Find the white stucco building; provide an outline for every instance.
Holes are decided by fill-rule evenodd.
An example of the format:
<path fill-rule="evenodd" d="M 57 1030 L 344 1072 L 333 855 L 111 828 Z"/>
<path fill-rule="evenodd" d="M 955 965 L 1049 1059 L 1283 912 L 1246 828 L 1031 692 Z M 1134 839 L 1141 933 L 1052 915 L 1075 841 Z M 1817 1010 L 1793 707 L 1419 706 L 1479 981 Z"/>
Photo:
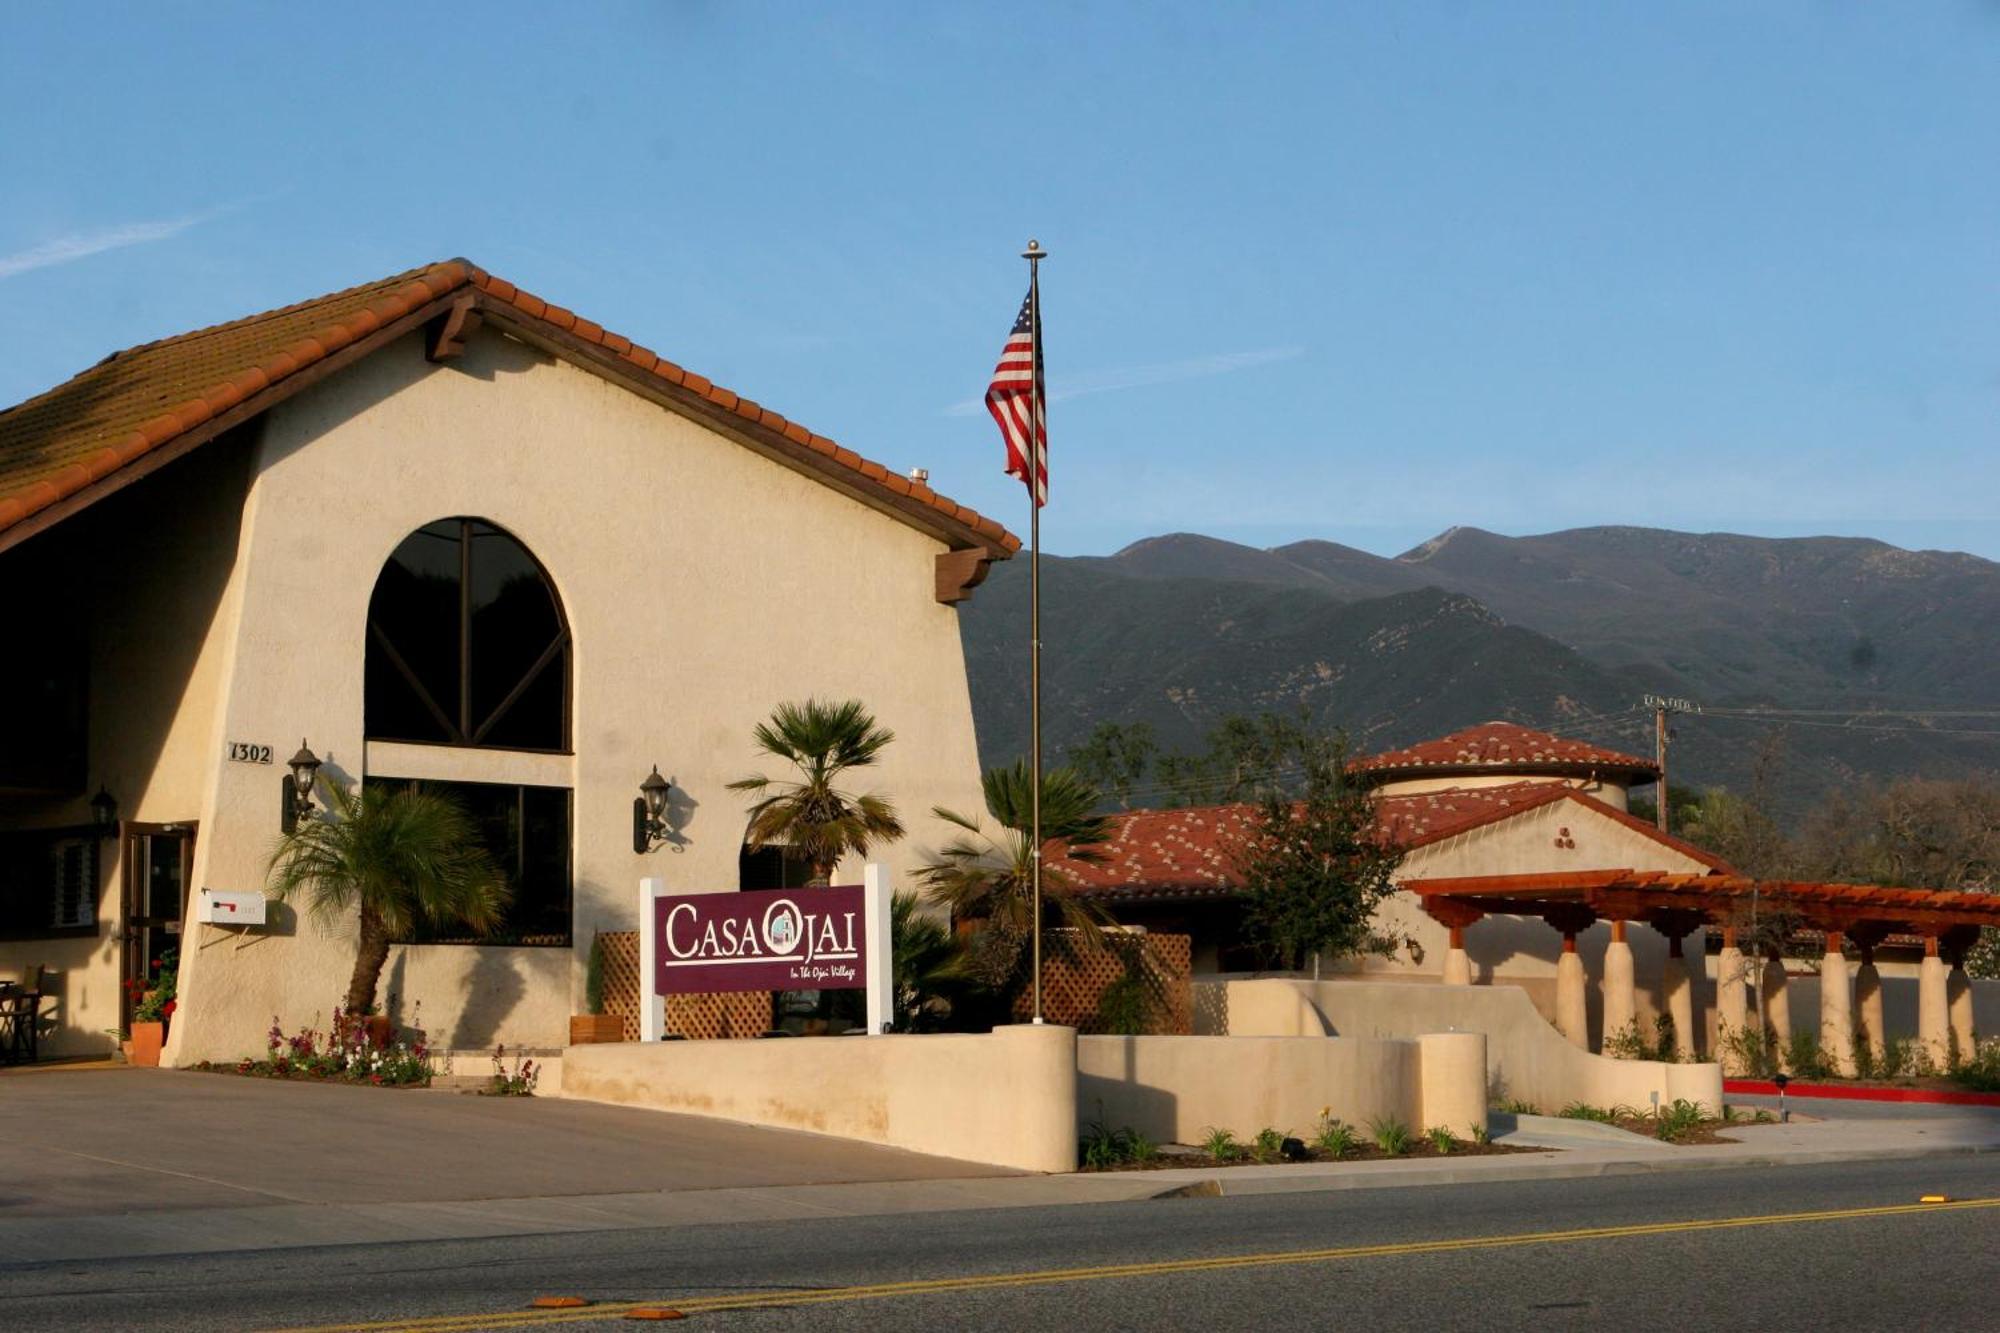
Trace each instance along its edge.
<path fill-rule="evenodd" d="M 740 888 L 745 810 L 727 782 L 765 768 L 750 731 L 781 700 L 858 697 L 897 735 L 866 783 L 895 800 L 910 835 L 884 857 L 895 867 L 938 838 L 931 807 L 978 808 L 978 766 L 955 605 L 1018 542 L 998 524 L 571 313 L 455 259 L 277 311 L 127 350 L 0 416 L 0 580 L 10 643 L 0 667 L 0 976 L 41 977 L 46 1054 L 109 1050 L 129 1011 L 120 986 L 177 943 L 182 997 L 165 1056 L 176 1063 L 259 1052 L 272 1017 L 297 1026 L 337 1003 L 352 962 L 352 939 L 277 905 L 264 928 L 195 923 L 201 889 L 259 893 L 283 817 L 285 761 L 304 741 L 336 781 L 444 783 L 480 816 L 516 887 L 505 943 L 411 942 L 396 946 L 382 980 L 396 1018 L 421 1023 L 436 1047 L 561 1046 L 594 930 L 634 928 L 637 879 L 657 875 L 679 892 Z M 673 784 L 664 841 L 636 850 L 632 806 L 654 766 Z"/>

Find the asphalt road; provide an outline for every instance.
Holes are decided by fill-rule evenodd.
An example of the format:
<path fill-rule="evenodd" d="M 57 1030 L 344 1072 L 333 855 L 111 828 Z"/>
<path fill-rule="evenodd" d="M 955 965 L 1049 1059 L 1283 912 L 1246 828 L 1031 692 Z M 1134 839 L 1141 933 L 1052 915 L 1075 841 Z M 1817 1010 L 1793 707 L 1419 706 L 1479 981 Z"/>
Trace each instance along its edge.
<path fill-rule="evenodd" d="M 1606 1326 L 1991 1328 L 2000 1261 L 2000 1207 L 1898 1209 L 1940 1190 L 1961 1200 L 2000 1199 L 2000 1156 L 1462 1186 L 1212 1198 L 237 1254 L 0 1267 L 0 1328 L 231 1329 L 367 1324 L 428 1329 L 621 1327 L 629 1302 L 688 1306 L 698 1324 L 741 1329 L 930 1329 L 939 1327 L 1556 1329 Z M 605 1311 L 526 1312 L 532 1297 L 573 1294 L 616 1305 Z M 1501 1238 L 1637 1227 L 1629 1233 L 1496 1242 Z M 746 1293 L 767 1307 L 719 1311 L 706 1305 Z M 1107 1265 L 1168 1265 L 1122 1276 L 1076 1272 Z M 1681 1225 L 1777 1215 L 1793 1219 L 1738 1226 Z M 843 1290 L 887 1283 L 920 1284 L 887 1294 Z"/>

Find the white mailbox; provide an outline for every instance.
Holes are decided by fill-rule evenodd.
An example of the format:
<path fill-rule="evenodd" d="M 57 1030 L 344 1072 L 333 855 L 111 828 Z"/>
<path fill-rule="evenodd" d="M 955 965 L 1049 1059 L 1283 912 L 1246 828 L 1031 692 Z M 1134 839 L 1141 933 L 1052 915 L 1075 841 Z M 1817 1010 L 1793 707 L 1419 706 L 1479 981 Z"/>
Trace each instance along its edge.
<path fill-rule="evenodd" d="M 260 892 L 217 890 L 204 887 L 199 890 L 196 908 L 196 920 L 203 923 L 231 926 L 262 925 L 266 923 L 266 896 Z"/>

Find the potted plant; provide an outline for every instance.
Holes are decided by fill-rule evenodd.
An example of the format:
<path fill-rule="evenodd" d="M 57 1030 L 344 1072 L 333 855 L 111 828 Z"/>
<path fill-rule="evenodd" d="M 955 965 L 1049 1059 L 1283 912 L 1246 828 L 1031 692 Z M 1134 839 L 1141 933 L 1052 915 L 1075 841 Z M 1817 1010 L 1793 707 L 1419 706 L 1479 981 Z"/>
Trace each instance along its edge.
<path fill-rule="evenodd" d="M 572 1016 L 570 1022 L 570 1044 L 616 1043 L 623 1039 L 623 1020 L 621 1016 L 606 1014 L 604 1010 L 604 954 L 601 936 L 594 935 L 587 963 L 585 986 L 585 1014 Z"/>
<path fill-rule="evenodd" d="M 177 1007 L 177 951 L 169 948 L 153 961 L 156 977 L 151 987 L 144 989 L 134 1007 L 130 1029 L 129 1064 L 142 1067 L 158 1067 L 168 1023 Z"/>

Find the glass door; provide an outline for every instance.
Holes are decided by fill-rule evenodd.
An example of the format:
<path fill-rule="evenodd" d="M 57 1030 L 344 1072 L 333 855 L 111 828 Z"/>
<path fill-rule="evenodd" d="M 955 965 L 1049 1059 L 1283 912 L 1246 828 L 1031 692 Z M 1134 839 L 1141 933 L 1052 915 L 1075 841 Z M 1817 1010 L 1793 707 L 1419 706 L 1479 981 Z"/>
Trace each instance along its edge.
<path fill-rule="evenodd" d="M 157 977 L 162 953 L 179 947 L 191 876 L 195 825 L 190 822 L 170 824 L 127 823 L 123 827 L 123 979 L 136 984 L 122 987 L 122 1026 L 128 1026 L 136 991 L 149 987 Z"/>

